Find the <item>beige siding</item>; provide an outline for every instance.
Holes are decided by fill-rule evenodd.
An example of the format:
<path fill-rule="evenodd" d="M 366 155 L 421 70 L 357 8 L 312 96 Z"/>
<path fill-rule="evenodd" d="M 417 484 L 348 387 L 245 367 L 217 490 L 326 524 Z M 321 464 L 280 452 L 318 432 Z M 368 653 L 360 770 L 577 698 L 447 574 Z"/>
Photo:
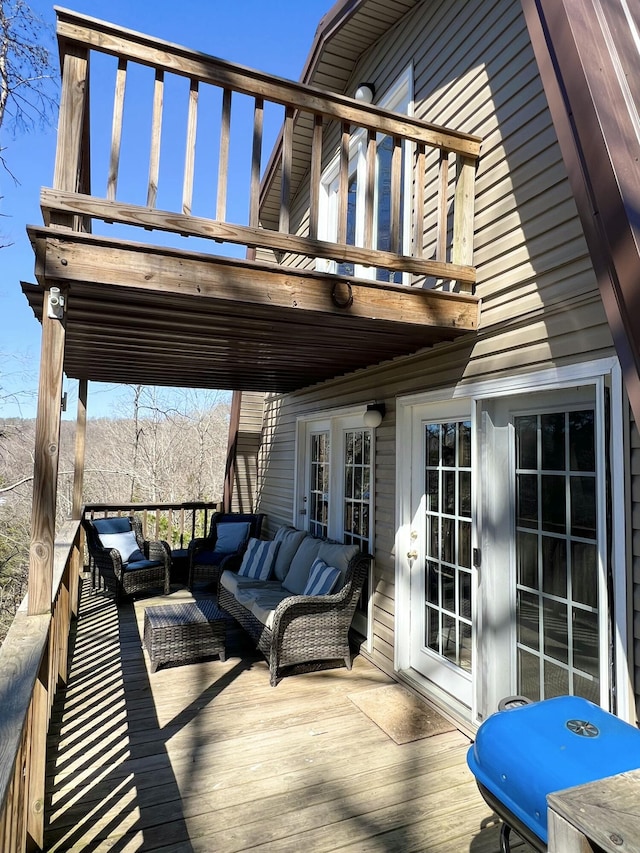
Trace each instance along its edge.
<path fill-rule="evenodd" d="M 474 249 L 478 275 L 477 293 L 482 297 L 482 322 L 479 334 L 287 396 L 266 398 L 264 442 L 261 451 L 260 509 L 268 513 L 270 527 L 300 521 L 294 514 L 293 489 L 297 416 L 377 399 L 386 402 L 387 413 L 376 439 L 375 552 L 373 660 L 387 672 L 393 669 L 394 621 L 394 565 L 396 454 L 404 452 L 395 446 L 395 397 L 482 378 L 504 376 L 613 354 L 612 341 L 528 37 L 519 0 L 438 0 L 420 4 L 359 60 L 348 91 L 360 80 L 373 80 L 380 96 L 412 62 L 414 71 L 415 113 L 423 119 L 482 136 L 483 142 L 476 184 L 477 193 Z M 305 198 L 298 198 L 294 206 L 296 226 L 305 227 Z M 640 537 L 633 552 L 640 561 Z M 634 634 L 640 644 L 640 618 Z M 640 588 L 640 568 L 636 567 L 636 582 Z M 640 443 L 636 440 L 635 454 L 640 458 Z M 640 461 L 635 460 L 636 478 L 640 472 Z"/>
<path fill-rule="evenodd" d="M 242 397 L 236 450 L 234 483 L 232 501 L 232 510 L 238 512 L 256 512 L 256 499 L 258 487 L 258 455 L 260 448 L 263 421 L 264 401 L 264 393 L 243 392 Z"/>

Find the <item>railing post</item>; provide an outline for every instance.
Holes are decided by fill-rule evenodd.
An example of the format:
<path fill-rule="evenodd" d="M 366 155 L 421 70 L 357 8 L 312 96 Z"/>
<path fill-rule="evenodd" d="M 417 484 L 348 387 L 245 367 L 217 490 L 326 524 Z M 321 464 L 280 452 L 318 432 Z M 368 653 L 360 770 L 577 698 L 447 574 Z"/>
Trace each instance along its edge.
<path fill-rule="evenodd" d="M 452 260 L 453 264 L 472 265 L 473 261 L 474 219 L 475 185 L 475 172 L 476 164 L 474 159 L 458 155 L 457 162 L 458 171 L 457 175 L 454 208 L 454 219 Z M 461 284 L 461 289 L 471 289 L 465 287 Z"/>
<path fill-rule="evenodd" d="M 63 320 L 48 316 L 48 308 L 50 301 L 50 288 L 47 284 L 44 293 L 42 319 L 42 341 L 34 458 L 34 472 L 29 576 L 28 613 L 32 615 L 51 612 L 58 463 L 65 333 Z"/>
<path fill-rule="evenodd" d="M 51 635 L 50 630 L 49 641 L 49 654 L 45 654 L 41 663 L 39 674 L 35 684 L 31 706 L 30 723 L 30 743 L 28 767 L 26 771 L 28 779 L 27 831 L 39 849 L 44 849 L 44 822 L 45 818 L 44 807 L 45 792 L 46 746 L 50 702 L 48 678 Z"/>
<path fill-rule="evenodd" d="M 88 64 L 88 50 L 77 45 L 69 45 L 63 42 L 61 46 L 64 52 L 62 63 L 62 86 L 53 187 L 56 189 L 74 192 L 78 190 L 83 172 L 83 152 L 88 156 L 88 150 L 84 152 L 88 142 L 87 124 L 88 120 L 87 99 Z M 79 218 L 68 214 L 56 214 L 52 224 L 79 230 Z M 84 168 L 85 174 L 89 170 Z"/>

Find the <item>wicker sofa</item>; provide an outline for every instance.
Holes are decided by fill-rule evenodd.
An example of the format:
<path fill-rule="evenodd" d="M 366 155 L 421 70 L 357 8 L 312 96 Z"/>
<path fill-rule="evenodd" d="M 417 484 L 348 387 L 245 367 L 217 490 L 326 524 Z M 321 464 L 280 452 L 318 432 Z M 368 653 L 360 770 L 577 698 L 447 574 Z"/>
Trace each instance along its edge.
<path fill-rule="evenodd" d="M 242 574 L 227 570 L 222 573 L 218 595 L 219 605 L 245 629 L 269 662 L 271 686 L 276 686 L 284 668 L 302 663 L 323 660 L 344 660 L 347 668 L 351 669 L 351 654 L 348 635 L 354 613 L 372 557 L 363 553 L 354 545 L 345 545 L 316 538 L 294 528 L 284 527 L 279 530 L 272 543 L 277 550 L 269 580 L 259 580 Z M 329 594 L 304 594 L 312 568 L 318 559 L 338 572 L 335 586 Z"/>

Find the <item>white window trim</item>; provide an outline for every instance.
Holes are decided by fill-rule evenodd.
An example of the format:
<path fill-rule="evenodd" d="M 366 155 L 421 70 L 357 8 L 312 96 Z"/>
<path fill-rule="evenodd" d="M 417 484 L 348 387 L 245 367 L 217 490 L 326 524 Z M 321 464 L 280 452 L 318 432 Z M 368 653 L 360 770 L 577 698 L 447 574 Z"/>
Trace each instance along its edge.
<path fill-rule="evenodd" d="M 478 403 L 484 399 L 568 388 L 580 383 L 596 385 L 596 408 L 600 436 L 604 436 L 604 415 L 599 400 L 602 386 L 607 378 L 611 384 L 611 432 L 613 440 L 625 434 L 624 423 L 622 375 L 618 359 L 614 357 L 496 379 L 464 383 L 448 388 L 397 397 L 396 448 L 410 446 L 413 406 L 468 399 L 474 418 Z M 635 722 L 633 690 L 628 669 L 628 606 L 626 543 L 625 471 L 621 454 L 611 454 L 611 501 L 612 527 L 611 558 L 613 569 L 613 602 L 618 602 L 615 612 L 615 635 L 614 639 L 615 677 L 618 716 L 631 723 Z M 410 517 L 410 475 L 406 464 L 396 464 L 396 517 L 395 560 L 396 600 L 394 668 L 400 674 L 408 668 L 410 650 L 408 634 L 399 623 L 400 615 L 409 612 L 410 588 L 406 561 L 400 557 L 410 549 L 410 532 L 408 523 L 399 524 Z M 478 494 L 476 478 L 480 475 L 476 467 L 472 488 L 474 495 Z M 474 696 L 471 719 L 476 719 L 476 697 Z M 474 667 L 477 652 L 474 641 Z M 478 430 L 474 427 L 474 441 Z M 474 600 L 478 593 L 474 587 Z M 605 465 L 602 457 L 599 464 Z M 471 547 L 477 547 L 475 540 Z"/>
<path fill-rule="evenodd" d="M 335 242 L 337 237 L 337 220 L 335 184 L 339 177 L 340 155 L 338 151 L 322 174 L 319 199 L 319 239 Z M 382 108 L 395 110 L 398 103 L 406 104 L 406 115 L 411 116 L 414 111 L 413 64 L 411 62 L 390 88 L 376 104 Z M 366 139 L 364 130 L 360 129 L 351 137 L 349 155 L 349 175 L 356 171 L 358 175 L 357 190 L 357 208 L 360 212 L 364 211 L 366 180 Z M 412 223 L 413 147 L 412 143 L 404 142 L 405 159 L 404 180 L 404 204 L 401 214 L 404 225 L 402 252 L 406 255 L 411 255 Z M 334 261 L 318 258 L 316 262 L 316 269 L 321 272 L 336 273 L 338 264 Z M 364 242 L 364 216 L 358 215 L 356 222 L 355 245 L 362 246 Z M 355 276 L 370 279 L 375 278 L 375 268 L 355 265 Z M 373 231 L 377 234 L 377 205 L 374 209 Z M 410 284 L 409 275 L 404 273 L 402 277 L 403 284 Z M 376 165 L 376 187 L 377 185 L 377 163 Z M 350 167 L 355 161 L 355 168 Z"/>

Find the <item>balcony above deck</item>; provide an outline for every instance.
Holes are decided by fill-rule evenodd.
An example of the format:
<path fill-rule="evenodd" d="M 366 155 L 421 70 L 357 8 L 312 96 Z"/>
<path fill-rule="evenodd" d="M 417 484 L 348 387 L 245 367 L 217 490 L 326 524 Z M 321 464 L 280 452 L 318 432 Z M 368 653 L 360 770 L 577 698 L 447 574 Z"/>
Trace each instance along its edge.
<path fill-rule="evenodd" d="M 282 268 L 277 265 L 234 260 L 44 228 L 29 229 L 43 283 L 60 287 L 66 295 L 65 371 L 69 377 L 111 382 L 130 382 L 133 375 L 139 383 L 225 389 L 289 391 L 459 336 L 477 327 L 478 301 L 468 294 L 453 294 Z M 38 319 L 42 318 L 43 286 L 23 284 L 23 289 Z"/>
<path fill-rule="evenodd" d="M 477 331 L 480 303 L 472 292 L 476 274 L 472 264 L 474 179 L 480 140 L 316 88 L 264 74 L 99 21 L 57 9 L 63 83 L 54 181 L 40 198 L 46 227 L 30 227 L 39 285 L 22 285 L 38 320 L 48 288 L 59 287 L 66 298 L 64 370 L 69 377 L 104 381 L 288 392 Z M 354 139 L 362 152 L 360 231 L 354 236 L 349 223 Z M 380 139 L 387 139 L 388 195 L 384 241 L 376 224 L 380 211 L 377 176 Z M 327 228 L 323 178 L 328 160 L 337 158 L 338 178 L 333 187 L 334 226 Z M 278 185 L 279 221 L 273 222 L 274 185 Z M 267 126 L 280 131 L 277 144 L 266 141 Z M 179 238 L 196 238 L 198 252 L 180 244 Z M 269 184 L 269 211 L 263 210 L 265 185 Z M 113 102 L 113 110 L 106 122 L 104 105 Z M 265 168 L 263 153 L 275 152 Z"/>

